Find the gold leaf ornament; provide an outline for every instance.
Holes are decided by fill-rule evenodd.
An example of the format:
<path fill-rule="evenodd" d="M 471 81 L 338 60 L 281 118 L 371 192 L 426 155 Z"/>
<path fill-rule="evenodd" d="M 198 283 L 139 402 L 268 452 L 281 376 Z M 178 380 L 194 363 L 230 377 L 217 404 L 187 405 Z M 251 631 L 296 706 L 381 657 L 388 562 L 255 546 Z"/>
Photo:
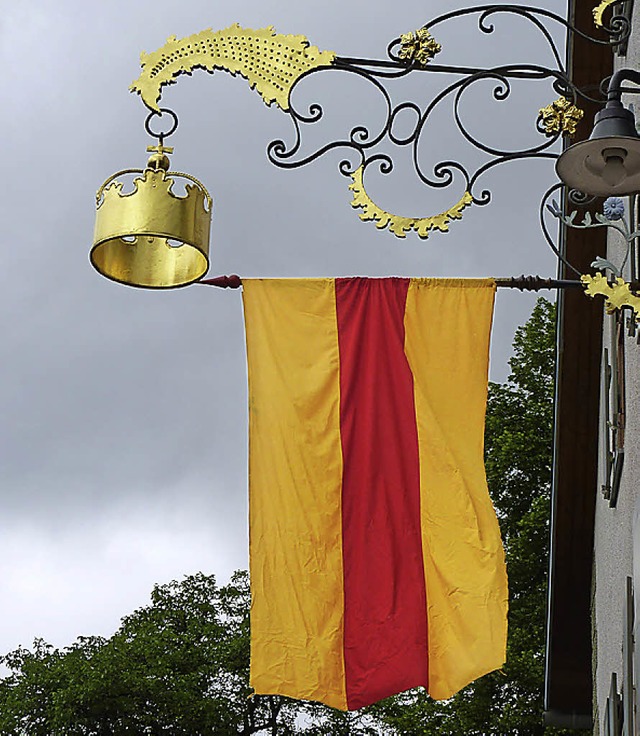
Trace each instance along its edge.
<path fill-rule="evenodd" d="M 352 208 L 360 208 L 364 210 L 359 214 L 359 218 L 364 221 L 375 221 L 378 229 L 389 227 L 390 231 L 399 238 L 405 238 L 407 232 L 412 230 L 418 233 L 419 237 L 426 239 L 433 228 L 448 233 L 450 220 L 460 220 L 464 209 L 472 204 L 472 195 L 466 191 L 458 203 L 446 211 L 434 216 L 419 218 L 397 216 L 383 210 L 374 203 L 366 192 L 363 182 L 363 166 L 361 166 L 351 175 L 352 183 L 348 188 L 355 193 L 351 204 Z"/>
<path fill-rule="evenodd" d="M 604 27 L 603 19 L 603 15 L 607 8 L 617 2 L 620 2 L 620 0 L 603 0 L 593 10 L 594 21 L 596 26 L 601 28 Z"/>
<path fill-rule="evenodd" d="M 605 296 L 605 310 L 609 314 L 625 306 L 631 307 L 634 311 L 636 320 L 640 322 L 640 297 L 633 294 L 630 289 L 630 285 L 621 278 L 617 278 L 611 285 L 603 274 L 596 274 L 595 276 L 587 275 L 583 275 L 579 278 L 585 285 L 585 290 L 586 294 L 592 297 L 599 295 Z"/>
<path fill-rule="evenodd" d="M 209 29 L 182 39 L 171 36 L 165 45 L 150 54 L 142 52 L 141 57 L 142 74 L 130 85 L 130 90 L 141 95 L 144 103 L 152 110 L 159 111 L 158 103 L 162 93 L 162 87 L 176 82 L 176 77 L 182 74 L 191 74 L 197 67 L 212 72 L 219 69 L 234 74 L 238 73 L 247 79 L 251 87 L 259 93 L 267 105 L 274 102 L 286 112 L 289 108 L 289 94 L 292 86 L 301 75 L 312 69 L 333 64 L 336 54 L 330 51 L 322 51 L 311 45 L 305 36 L 277 34 L 272 26 L 257 30 L 242 27 L 236 23 L 223 30 L 215 31 Z"/>
<path fill-rule="evenodd" d="M 550 137 L 560 133 L 565 133 L 572 136 L 576 133 L 577 124 L 581 121 L 585 112 L 576 106 L 565 97 L 561 97 L 552 103 L 539 111 L 545 131 L 545 134 Z"/>
<path fill-rule="evenodd" d="M 414 61 L 419 65 L 423 67 L 427 65 L 435 55 L 441 51 L 442 47 L 433 37 L 429 31 L 425 28 L 421 28 L 416 31 L 407 33 L 402 35 L 400 40 L 401 46 L 397 57 L 408 63 Z"/>

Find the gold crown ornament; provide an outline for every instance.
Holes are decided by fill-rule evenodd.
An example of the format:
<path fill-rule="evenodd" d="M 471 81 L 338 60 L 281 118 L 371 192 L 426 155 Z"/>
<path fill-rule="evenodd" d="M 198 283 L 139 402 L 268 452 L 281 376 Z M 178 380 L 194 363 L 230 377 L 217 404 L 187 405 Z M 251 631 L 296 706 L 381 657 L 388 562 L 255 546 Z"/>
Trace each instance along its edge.
<path fill-rule="evenodd" d="M 184 286 L 199 280 L 208 270 L 209 236 L 212 211 L 212 198 L 202 183 L 188 174 L 169 171 L 170 162 L 166 154 L 173 153 L 173 148 L 163 146 L 161 140 L 159 145 L 147 147 L 147 151 L 152 153 L 145 169 L 128 169 L 118 172 L 107 179 L 96 193 L 96 218 L 93 244 L 89 259 L 99 273 L 112 280 L 132 286 L 161 289 Z M 124 182 L 115 179 L 128 174 L 142 174 L 133 180 L 134 190 L 129 193 L 123 193 Z M 175 194 L 172 189 L 176 180 L 185 180 L 185 196 Z"/>

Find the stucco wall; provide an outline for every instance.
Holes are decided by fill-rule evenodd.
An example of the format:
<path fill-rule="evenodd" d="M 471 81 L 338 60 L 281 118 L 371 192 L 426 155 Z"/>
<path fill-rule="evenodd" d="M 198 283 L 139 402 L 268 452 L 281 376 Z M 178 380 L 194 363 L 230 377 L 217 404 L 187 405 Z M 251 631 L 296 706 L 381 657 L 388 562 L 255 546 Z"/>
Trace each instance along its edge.
<path fill-rule="evenodd" d="M 595 523 L 595 564 L 594 617 L 596 653 L 596 717 L 601 730 L 605 703 L 609 693 L 612 671 L 617 673 L 620 688 L 623 673 L 622 651 L 626 577 L 634 575 L 634 562 L 636 567 L 635 583 L 636 597 L 640 597 L 640 546 L 637 541 L 634 561 L 634 531 L 637 537 L 640 532 L 639 516 L 640 510 L 640 348 L 635 337 L 625 335 L 626 425 L 624 466 L 616 509 L 611 508 L 598 489 Z M 640 69 L 640 3 L 636 3 L 634 14 L 634 30 L 627 56 L 617 59 L 617 67 Z M 609 236 L 609 257 L 615 264 L 622 261 L 623 245 L 620 238 Z M 605 316 L 605 335 L 603 345 L 611 345 L 611 319 Z M 622 98 L 626 104 L 633 100 L 637 115 L 640 110 L 640 97 L 634 100 Z M 628 270 L 624 277 L 629 278 Z M 602 732 L 595 728 L 594 733 Z"/>
<path fill-rule="evenodd" d="M 640 439 L 640 427 L 638 423 L 638 412 L 633 408 L 640 400 L 640 384 L 637 378 L 640 365 L 638 358 L 640 350 L 633 338 L 625 337 L 626 388 L 627 406 L 626 416 L 625 459 L 619 494 L 616 507 L 611 509 L 598 488 L 595 523 L 595 568 L 594 613 L 596 660 L 596 685 L 597 719 L 601 723 L 605 703 L 609 693 L 612 671 L 617 673 L 619 686 L 622 680 L 623 617 L 626 594 L 626 578 L 633 574 L 633 540 L 634 520 L 638 504 L 638 443 Z M 610 343 L 611 319 L 605 317 L 605 345 Z M 605 481 L 603 472 L 599 486 Z"/>

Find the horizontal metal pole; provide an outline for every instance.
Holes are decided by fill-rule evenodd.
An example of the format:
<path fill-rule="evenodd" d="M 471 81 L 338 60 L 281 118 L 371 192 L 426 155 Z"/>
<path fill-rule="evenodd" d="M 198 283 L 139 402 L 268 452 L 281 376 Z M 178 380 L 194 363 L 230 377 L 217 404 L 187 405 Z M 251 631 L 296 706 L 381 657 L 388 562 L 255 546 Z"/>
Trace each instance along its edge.
<path fill-rule="evenodd" d="M 579 279 L 566 279 L 562 280 L 547 278 L 542 278 L 538 276 L 526 276 L 522 275 L 518 277 L 496 278 L 496 285 L 500 288 L 514 288 L 523 291 L 535 291 L 549 289 L 584 288 L 584 284 Z"/>
<path fill-rule="evenodd" d="M 526 79 L 543 79 L 554 75 L 552 70 L 531 65 L 506 65 L 495 67 L 468 67 L 453 65 L 430 64 L 426 66 L 413 65 L 410 71 L 430 72 L 471 76 L 479 74 L 487 74 L 498 73 L 506 77 Z M 337 56 L 334 62 L 333 68 L 341 68 L 341 64 L 347 67 L 353 66 L 358 67 L 372 67 L 384 69 L 391 69 L 406 70 L 409 65 L 390 60 L 382 60 Z"/>
<path fill-rule="evenodd" d="M 224 288 L 232 288 L 236 289 L 241 287 L 242 282 L 239 276 L 234 274 L 229 276 L 220 276 L 202 280 L 195 282 L 197 284 L 213 286 Z"/>
<path fill-rule="evenodd" d="M 522 275 L 518 277 L 496 278 L 496 285 L 500 288 L 515 288 L 524 291 L 536 291 L 546 289 L 584 288 L 584 284 L 579 280 L 561 280 L 549 278 L 545 279 L 538 276 L 526 276 Z M 232 275 L 228 276 L 220 276 L 202 280 L 195 282 L 202 285 L 215 286 L 221 288 L 231 288 L 236 289 L 242 287 L 242 279 L 237 275 Z"/>

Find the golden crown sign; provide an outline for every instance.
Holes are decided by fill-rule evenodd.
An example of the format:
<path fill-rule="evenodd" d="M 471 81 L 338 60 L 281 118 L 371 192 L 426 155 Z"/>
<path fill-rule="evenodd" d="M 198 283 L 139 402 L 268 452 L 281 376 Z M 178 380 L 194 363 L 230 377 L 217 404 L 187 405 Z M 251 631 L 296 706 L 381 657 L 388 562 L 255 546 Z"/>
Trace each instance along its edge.
<path fill-rule="evenodd" d="M 97 210 L 93 243 L 90 258 L 93 265 L 103 276 L 121 283 L 149 288 L 171 288 L 190 284 L 200 279 L 208 271 L 209 237 L 212 208 L 212 199 L 205 187 L 191 175 L 168 171 L 169 161 L 165 153 L 174 150 L 160 145 L 147 149 L 156 152 L 149 159 L 146 169 L 129 169 L 118 172 L 107 179 L 97 192 L 96 198 Z M 128 174 L 142 174 L 134 180 L 134 192 L 123 193 L 124 182 L 115 179 Z M 186 180 L 184 197 L 172 192 L 175 181 Z"/>

